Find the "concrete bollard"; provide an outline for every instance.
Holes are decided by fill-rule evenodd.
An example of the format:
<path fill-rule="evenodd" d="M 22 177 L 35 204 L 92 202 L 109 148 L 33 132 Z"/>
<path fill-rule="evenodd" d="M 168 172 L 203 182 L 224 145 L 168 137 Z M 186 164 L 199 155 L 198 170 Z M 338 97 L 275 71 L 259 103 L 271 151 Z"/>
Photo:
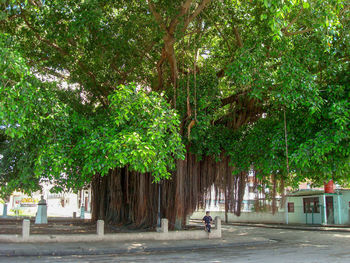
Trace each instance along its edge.
<path fill-rule="evenodd" d="M 189 225 L 190 221 L 190 217 L 188 214 L 186 217 L 186 222 L 185 222 L 187 226 Z"/>
<path fill-rule="evenodd" d="M 82 204 L 80 211 L 80 219 L 85 219 L 85 209 L 83 205 Z"/>
<path fill-rule="evenodd" d="M 161 228 L 160 232 L 164 233 L 168 233 L 168 219 L 164 218 L 162 219 L 161 220 Z"/>
<path fill-rule="evenodd" d="M 221 230 L 221 219 L 218 215 L 216 218 L 215 216 L 215 229 L 222 231 Z"/>
<path fill-rule="evenodd" d="M 30 220 L 26 219 L 24 219 L 22 225 L 22 239 L 27 240 L 29 238 L 30 232 Z"/>
<path fill-rule="evenodd" d="M 3 213 L 2 217 L 6 218 L 7 216 L 7 203 L 4 203 L 3 206 Z"/>
<path fill-rule="evenodd" d="M 103 236 L 104 234 L 104 220 L 98 220 L 97 223 L 97 235 L 99 236 Z"/>
<path fill-rule="evenodd" d="M 38 208 L 35 220 L 35 224 L 48 224 L 47 213 L 47 205 L 46 201 L 42 195 L 41 198 L 41 199 L 38 204 Z"/>

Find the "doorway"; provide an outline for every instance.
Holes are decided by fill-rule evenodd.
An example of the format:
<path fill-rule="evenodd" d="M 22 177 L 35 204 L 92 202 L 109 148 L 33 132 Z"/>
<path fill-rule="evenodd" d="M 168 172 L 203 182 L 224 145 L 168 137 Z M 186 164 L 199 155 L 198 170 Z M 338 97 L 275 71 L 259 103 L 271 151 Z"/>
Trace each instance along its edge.
<path fill-rule="evenodd" d="M 334 224 L 334 211 L 333 200 L 333 196 L 326 196 L 326 212 L 327 220 L 327 224 Z"/>

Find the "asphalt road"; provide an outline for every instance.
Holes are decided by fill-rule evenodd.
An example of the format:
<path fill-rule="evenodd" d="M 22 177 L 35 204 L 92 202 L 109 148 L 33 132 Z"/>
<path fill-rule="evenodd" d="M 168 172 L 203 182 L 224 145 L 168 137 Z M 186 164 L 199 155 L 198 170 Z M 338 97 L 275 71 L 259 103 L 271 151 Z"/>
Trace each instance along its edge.
<path fill-rule="evenodd" d="M 328 262 L 337 263 L 350 262 L 350 233 L 331 232 L 319 231 L 308 231 L 239 226 L 223 226 L 224 230 L 223 235 L 223 241 L 235 238 L 254 239 L 258 237 L 268 238 L 272 242 L 240 245 L 238 244 L 232 247 L 215 248 L 188 250 L 164 251 L 158 251 L 147 253 L 140 253 L 109 255 L 69 256 L 57 257 L 53 256 L 49 257 L 25 257 L 0 258 L 0 262 L 61 262 L 167 262 L 262 262 L 277 263 L 313 262 L 317 263 Z"/>

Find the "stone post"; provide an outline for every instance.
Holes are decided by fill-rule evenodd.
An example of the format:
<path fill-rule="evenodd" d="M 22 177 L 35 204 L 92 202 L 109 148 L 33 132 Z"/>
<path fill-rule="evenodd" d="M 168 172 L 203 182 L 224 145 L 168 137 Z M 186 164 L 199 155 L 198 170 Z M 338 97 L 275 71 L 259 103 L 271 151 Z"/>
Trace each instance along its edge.
<path fill-rule="evenodd" d="M 7 203 L 4 203 L 3 206 L 3 212 L 2 217 L 5 217 L 3 218 L 7 217 L 7 205 L 8 207 Z"/>
<path fill-rule="evenodd" d="M 46 224 L 48 223 L 47 216 L 47 206 L 46 202 L 43 197 L 42 195 L 41 198 L 41 199 L 38 204 L 38 208 L 35 221 L 35 224 Z"/>
<path fill-rule="evenodd" d="M 100 236 L 104 236 L 104 220 L 98 220 L 97 223 L 97 235 Z"/>
<path fill-rule="evenodd" d="M 215 229 L 222 231 L 221 230 L 221 219 L 218 215 L 216 218 L 215 216 Z"/>
<path fill-rule="evenodd" d="M 83 204 L 82 204 L 80 212 L 80 219 L 84 219 L 85 217 L 85 209 Z"/>
<path fill-rule="evenodd" d="M 166 233 L 168 232 L 168 219 L 164 218 L 162 219 L 161 220 L 161 231 L 159 232 Z"/>
<path fill-rule="evenodd" d="M 218 216 L 216 217 L 215 218 L 215 228 L 218 233 L 217 234 L 217 238 L 221 238 L 222 236 L 221 220 L 222 219 Z"/>
<path fill-rule="evenodd" d="M 25 240 L 29 239 L 30 231 L 30 220 L 26 219 L 24 219 L 22 225 L 22 239 Z"/>
<path fill-rule="evenodd" d="M 322 223 L 322 225 L 327 225 L 327 209 L 326 196 L 327 195 L 323 194 L 323 215 L 324 219 Z"/>
<path fill-rule="evenodd" d="M 186 217 L 186 225 L 189 225 L 190 221 L 190 216 L 188 214 Z"/>

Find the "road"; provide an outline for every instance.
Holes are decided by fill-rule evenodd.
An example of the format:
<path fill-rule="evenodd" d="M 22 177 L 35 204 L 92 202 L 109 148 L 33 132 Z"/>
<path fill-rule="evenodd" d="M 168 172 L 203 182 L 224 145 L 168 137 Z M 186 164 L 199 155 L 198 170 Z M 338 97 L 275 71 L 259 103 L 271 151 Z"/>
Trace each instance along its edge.
<path fill-rule="evenodd" d="M 278 263 L 313 262 L 317 263 L 328 262 L 336 263 L 350 262 L 350 233 L 315 231 L 308 231 L 264 228 L 258 227 L 230 226 L 223 226 L 224 230 L 222 243 L 233 238 L 246 240 L 259 238 L 266 238 L 270 240 L 269 242 L 245 243 L 235 245 L 230 247 L 189 250 L 184 249 L 173 251 L 158 251 L 147 253 L 136 253 L 130 254 L 81 256 L 45 257 L 28 257 L 0 258 L 0 262 L 51 262 L 121 262 L 197 262 L 261 262 Z"/>

